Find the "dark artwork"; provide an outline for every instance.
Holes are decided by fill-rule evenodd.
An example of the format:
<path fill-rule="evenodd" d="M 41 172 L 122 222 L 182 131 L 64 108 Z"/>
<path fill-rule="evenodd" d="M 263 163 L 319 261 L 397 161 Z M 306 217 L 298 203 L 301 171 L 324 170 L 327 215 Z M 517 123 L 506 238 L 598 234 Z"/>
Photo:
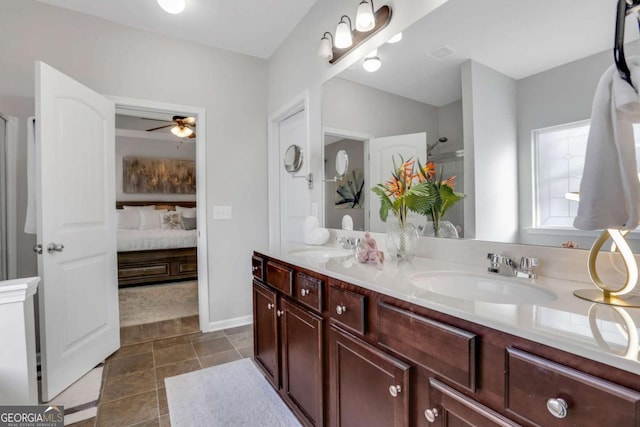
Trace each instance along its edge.
<path fill-rule="evenodd" d="M 196 194 L 196 170 L 194 161 L 170 159 L 157 159 L 128 157 L 123 159 L 123 193 L 130 193 L 184 194 Z"/>

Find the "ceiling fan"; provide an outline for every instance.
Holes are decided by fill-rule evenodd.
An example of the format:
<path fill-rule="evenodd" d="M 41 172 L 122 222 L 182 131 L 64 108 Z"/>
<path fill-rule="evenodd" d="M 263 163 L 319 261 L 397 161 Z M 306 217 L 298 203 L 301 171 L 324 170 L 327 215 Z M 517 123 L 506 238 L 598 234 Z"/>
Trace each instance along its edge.
<path fill-rule="evenodd" d="M 193 117 L 178 116 L 174 116 L 169 124 L 149 129 L 146 130 L 150 132 L 170 127 L 171 133 L 180 138 L 187 138 L 191 139 L 196 137 L 195 129 L 196 125 L 196 119 Z M 160 120 L 152 119 L 148 119 L 144 118 L 145 120 L 149 120 L 162 121 Z"/>

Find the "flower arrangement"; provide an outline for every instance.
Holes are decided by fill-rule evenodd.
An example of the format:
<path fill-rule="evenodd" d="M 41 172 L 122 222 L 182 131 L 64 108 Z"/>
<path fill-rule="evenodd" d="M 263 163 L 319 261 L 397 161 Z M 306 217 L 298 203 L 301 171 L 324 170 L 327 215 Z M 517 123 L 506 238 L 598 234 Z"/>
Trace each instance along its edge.
<path fill-rule="evenodd" d="M 437 178 L 435 163 L 429 162 L 423 167 L 418 161 L 418 171 L 417 176 L 418 182 L 426 184 L 429 188 L 431 192 L 437 196 L 433 198 L 433 202 L 426 206 L 426 209 L 418 212 L 431 218 L 433 225 L 436 238 L 439 234 L 440 222 L 448 209 L 465 197 L 465 195 L 455 191 L 455 175 L 445 180 L 442 176 L 443 172 Z"/>
<path fill-rule="evenodd" d="M 393 158 L 394 170 L 392 173 L 391 179 L 382 184 L 378 184 L 371 189 L 376 194 L 379 196 L 381 203 L 379 214 L 382 221 L 386 222 L 389 212 L 392 211 L 398 219 L 401 226 L 405 226 L 407 215 L 409 210 L 420 213 L 426 212 L 433 203 L 435 203 L 437 196 L 428 182 L 415 182 L 418 176 L 415 172 L 415 160 L 410 159 L 406 161 L 399 155 L 401 164 L 398 167 L 395 158 Z"/>

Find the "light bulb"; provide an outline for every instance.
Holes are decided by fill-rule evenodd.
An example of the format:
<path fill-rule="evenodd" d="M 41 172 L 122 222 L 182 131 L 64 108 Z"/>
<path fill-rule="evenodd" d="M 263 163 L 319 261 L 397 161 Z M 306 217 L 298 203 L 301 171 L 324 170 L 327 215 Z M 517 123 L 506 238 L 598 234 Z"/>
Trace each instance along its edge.
<path fill-rule="evenodd" d="M 180 138 L 186 138 L 193 134 L 193 130 L 191 128 L 184 126 L 175 126 L 171 128 L 171 133 Z"/>
<path fill-rule="evenodd" d="M 344 18 L 350 19 L 344 15 L 336 28 L 335 37 L 334 43 L 336 48 L 340 48 L 342 49 L 350 47 L 353 43 L 350 25 L 348 25 Z"/>
<path fill-rule="evenodd" d="M 158 4 L 162 7 L 162 9 L 171 14 L 179 14 L 185 9 L 186 5 L 186 0 L 157 0 Z"/>
<path fill-rule="evenodd" d="M 319 59 L 329 61 L 333 60 L 333 53 L 332 46 L 331 42 L 326 35 L 322 37 L 320 42 L 317 55 Z"/>
<path fill-rule="evenodd" d="M 374 72 L 380 69 L 381 65 L 381 61 L 379 57 L 375 56 L 374 57 L 370 57 L 365 59 L 363 63 L 363 67 L 366 71 L 370 72 Z"/>
<path fill-rule="evenodd" d="M 402 32 L 400 32 L 387 41 L 387 43 L 391 44 L 396 43 L 402 40 Z"/>
<path fill-rule="evenodd" d="M 359 5 L 357 10 L 356 17 L 356 30 L 361 32 L 365 32 L 369 31 L 373 29 L 375 25 L 375 19 L 373 9 L 373 5 L 368 2 L 367 0 L 363 0 Z"/>

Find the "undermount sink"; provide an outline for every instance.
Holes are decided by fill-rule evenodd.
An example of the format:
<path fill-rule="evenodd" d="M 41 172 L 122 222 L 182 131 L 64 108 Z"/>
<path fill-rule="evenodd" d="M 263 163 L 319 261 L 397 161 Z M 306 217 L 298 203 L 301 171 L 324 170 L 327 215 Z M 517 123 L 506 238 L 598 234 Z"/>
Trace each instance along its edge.
<path fill-rule="evenodd" d="M 331 258 L 342 258 L 352 256 L 353 252 L 350 250 L 340 248 L 324 247 L 310 247 L 306 248 L 302 248 L 288 251 L 289 255 L 301 256 L 305 256 L 313 259 L 314 260 L 327 260 Z"/>
<path fill-rule="evenodd" d="M 521 283 L 515 278 L 511 279 L 499 276 L 494 277 L 481 274 L 462 272 L 434 271 L 436 272 L 422 272 L 414 274 L 409 278 L 411 285 L 422 290 L 432 293 L 465 300 L 485 302 L 499 304 L 538 304 L 554 300 L 556 296 L 551 292 L 525 283 Z"/>

